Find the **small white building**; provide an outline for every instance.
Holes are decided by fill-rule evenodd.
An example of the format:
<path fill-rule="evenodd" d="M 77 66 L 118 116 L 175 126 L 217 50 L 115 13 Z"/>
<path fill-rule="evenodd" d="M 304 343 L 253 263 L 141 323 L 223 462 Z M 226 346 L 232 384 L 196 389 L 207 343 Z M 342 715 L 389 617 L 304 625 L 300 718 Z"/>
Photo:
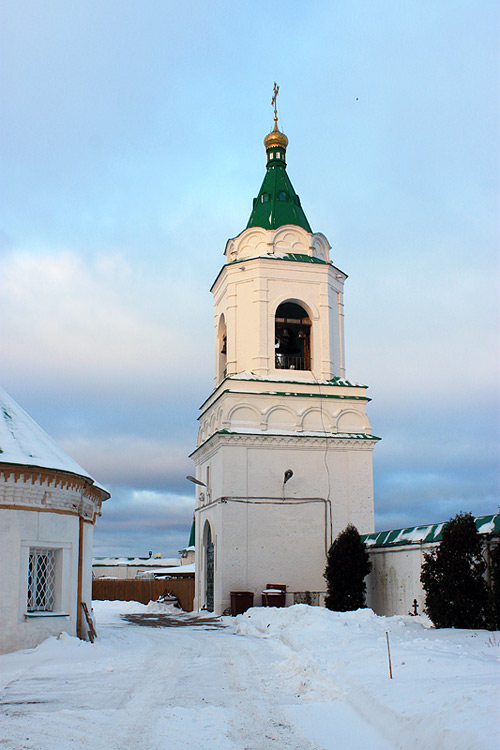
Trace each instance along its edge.
<path fill-rule="evenodd" d="M 202 406 L 197 446 L 192 455 L 197 471 L 195 608 L 205 607 L 220 614 L 229 607 L 231 591 L 254 592 L 256 605 L 260 605 L 260 595 L 269 583 L 287 585 L 287 604 L 308 599 L 321 602 L 325 591 L 324 573 L 327 550 L 337 534 L 351 522 L 363 533 L 373 531 L 372 451 L 378 439 L 372 435 L 367 409 L 366 386 L 345 379 L 343 286 L 347 276 L 330 261 L 330 245 L 323 233 L 313 233 L 285 169 L 287 137 L 278 130 L 275 118 L 275 128 L 265 139 L 267 171 L 246 228 L 226 245 L 225 262 L 212 287 L 214 305 L 215 388 Z"/>
<path fill-rule="evenodd" d="M 182 564 L 181 558 L 173 558 L 151 557 L 146 558 L 138 557 L 94 557 L 92 568 L 94 579 L 105 578 L 134 579 L 151 570 L 160 570 L 165 572 Z"/>
<path fill-rule="evenodd" d="M 88 629 L 82 602 L 91 613 L 92 556 L 93 529 L 103 501 L 110 497 L 109 493 L 55 443 L 4 390 L 0 390 L 0 653 L 34 646 L 50 635 L 56 635 L 63 631 L 74 636 L 87 637 Z"/>

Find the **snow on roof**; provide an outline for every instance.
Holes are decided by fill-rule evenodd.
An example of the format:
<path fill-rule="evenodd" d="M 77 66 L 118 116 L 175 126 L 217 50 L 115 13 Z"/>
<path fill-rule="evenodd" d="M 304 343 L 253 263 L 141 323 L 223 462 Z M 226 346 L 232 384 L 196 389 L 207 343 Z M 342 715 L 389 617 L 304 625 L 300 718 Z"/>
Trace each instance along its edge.
<path fill-rule="evenodd" d="M 69 472 L 92 480 L 97 487 L 104 489 L 45 432 L 14 400 L 4 389 L 0 387 L 0 463 L 4 463 L 44 468 Z"/>
<path fill-rule="evenodd" d="M 163 576 L 167 576 L 171 574 L 183 574 L 181 573 L 190 574 L 195 573 L 195 562 L 190 564 L 182 565 L 166 569 L 164 568 L 148 570 L 148 574 L 155 574 Z"/>
<path fill-rule="evenodd" d="M 361 535 L 362 539 L 368 547 L 378 547 L 408 545 L 423 543 L 432 543 L 441 541 L 443 528 L 446 526 L 447 522 L 446 522 L 378 532 L 374 532 L 369 534 Z M 500 514 L 476 517 L 475 520 L 476 528 L 480 534 L 500 534 Z"/>
<path fill-rule="evenodd" d="M 93 557 L 93 567 L 108 566 L 145 567 L 154 567 L 163 569 L 175 567 L 179 565 L 180 561 L 178 558 L 161 558 L 121 557 Z"/>
<path fill-rule="evenodd" d="M 351 432 L 353 433 L 322 431 L 303 431 L 274 429 L 264 432 L 259 428 L 238 428 L 238 430 L 221 429 L 214 434 L 231 434 L 238 435 L 242 434 L 255 435 L 284 436 L 301 437 L 318 437 L 323 438 L 328 437 L 342 439 L 362 439 L 379 441 L 381 439 L 368 433 Z"/>
<path fill-rule="evenodd" d="M 356 387 L 367 388 L 368 386 L 352 381 L 337 377 L 328 380 L 324 379 L 306 378 L 298 380 L 294 371 L 290 370 L 284 370 L 282 374 L 261 376 L 247 370 L 227 377 L 230 380 L 256 381 L 273 382 L 295 382 L 301 384 L 335 385 L 349 387 Z"/>

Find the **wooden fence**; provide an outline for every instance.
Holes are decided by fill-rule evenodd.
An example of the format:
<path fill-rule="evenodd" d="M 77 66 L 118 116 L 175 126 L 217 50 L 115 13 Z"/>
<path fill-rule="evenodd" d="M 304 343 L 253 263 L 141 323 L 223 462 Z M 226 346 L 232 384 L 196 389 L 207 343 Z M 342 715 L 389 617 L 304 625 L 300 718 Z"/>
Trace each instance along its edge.
<path fill-rule="evenodd" d="M 136 601 L 146 604 L 156 599 L 167 592 L 176 596 L 183 610 L 188 611 L 193 611 L 194 587 L 194 576 L 188 577 L 165 579 L 94 579 L 92 583 L 92 599 L 97 600 L 111 600 Z"/>

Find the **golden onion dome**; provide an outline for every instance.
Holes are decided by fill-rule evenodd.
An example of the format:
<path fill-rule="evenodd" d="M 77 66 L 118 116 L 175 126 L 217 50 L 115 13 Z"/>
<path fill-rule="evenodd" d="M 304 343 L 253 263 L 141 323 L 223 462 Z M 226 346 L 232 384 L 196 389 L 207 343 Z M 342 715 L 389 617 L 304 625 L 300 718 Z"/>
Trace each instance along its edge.
<path fill-rule="evenodd" d="M 267 149 L 274 147 L 282 147 L 286 149 L 288 143 L 288 139 L 285 134 L 278 130 L 276 123 L 275 127 L 272 132 L 267 135 L 264 140 L 264 144 Z"/>

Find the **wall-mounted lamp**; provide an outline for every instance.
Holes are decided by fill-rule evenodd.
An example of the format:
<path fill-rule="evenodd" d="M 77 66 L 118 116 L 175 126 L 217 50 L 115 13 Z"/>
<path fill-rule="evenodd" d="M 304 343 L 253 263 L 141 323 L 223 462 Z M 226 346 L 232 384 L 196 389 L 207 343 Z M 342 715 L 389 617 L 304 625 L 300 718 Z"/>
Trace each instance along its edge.
<path fill-rule="evenodd" d="M 201 486 L 206 487 L 206 484 L 192 476 L 188 475 L 187 477 L 186 475 L 186 479 L 195 484 Z"/>
<path fill-rule="evenodd" d="M 293 475 L 293 471 L 290 469 L 289 469 L 285 471 L 284 476 L 283 484 L 286 484 L 288 481 Z"/>

